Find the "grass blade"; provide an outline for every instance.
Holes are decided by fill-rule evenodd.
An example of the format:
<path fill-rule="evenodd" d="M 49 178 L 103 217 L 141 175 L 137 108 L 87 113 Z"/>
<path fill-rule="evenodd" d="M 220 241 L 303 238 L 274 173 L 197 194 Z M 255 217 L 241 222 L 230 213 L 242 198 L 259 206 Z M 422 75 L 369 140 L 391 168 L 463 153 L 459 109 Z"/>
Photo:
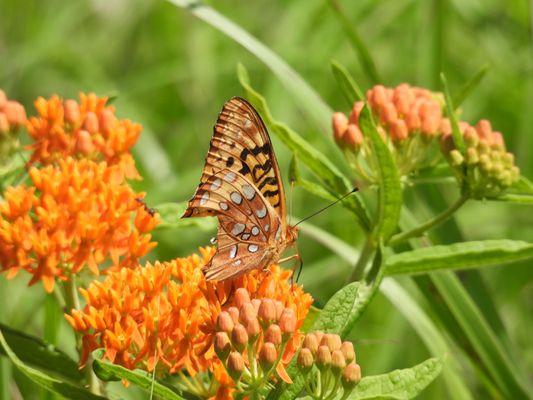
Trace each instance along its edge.
<path fill-rule="evenodd" d="M 274 52 L 238 25 L 219 13 L 214 9 L 196 0 L 167 0 L 172 4 L 185 9 L 192 14 L 226 35 L 241 45 L 253 54 L 267 66 L 304 107 L 305 109 L 309 110 L 308 114 L 326 134 L 330 131 L 330 119 L 333 112 L 330 108 L 321 98 L 314 89 L 309 86 L 296 71 Z"/>
<path fill-rule="evenodd" d="M 330 0 L 331 7 L 343 27 L 344 30 L 347 35 L 352 48 L 358 57 L 363 69 L 370 81 L 374 84 L 382 82 L 379 76 L 376 65 L 372 57 L 368 48 L 360 37 L 355 28 L 355 24 L 350 21 L 344 12 L 338 0 Z"/>
<path fill-rule="evenodd" d="M 455 112 L 455 107 L 451 97 L 448 85 L 447 80 L 444 74 L 441 74 L 441 82 L 443 87 L 443 91 L 445 96 L 446 104 L 447 115 L 450 120 L 452 131 L 453 139 L 455 146 L 461 154 L 465 154 L 466 149 L 463 137 L 459 129 L 457 118 Z"/>

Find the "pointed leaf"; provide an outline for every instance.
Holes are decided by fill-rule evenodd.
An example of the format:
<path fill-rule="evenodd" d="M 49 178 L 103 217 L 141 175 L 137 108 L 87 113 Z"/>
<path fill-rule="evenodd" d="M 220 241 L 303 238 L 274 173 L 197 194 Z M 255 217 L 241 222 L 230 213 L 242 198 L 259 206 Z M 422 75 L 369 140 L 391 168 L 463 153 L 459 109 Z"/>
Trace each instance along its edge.
<path fill-rule="evenodd" d="M 463 137 L 459 129 L 457 118 L 455 112 L 455 107 L 452 100 L 446 78 L 444 74 L 441 74 L 441 80 L 443 87 L 443 91 L 445 96 L 446 104 L 447 115 L 450 120 L 452 131 L 453 139 L 455 146 L 461 154 L 465 155 L 465 145 Z"/>
<path fill-rule="evenodd" d="M 406 369 L 396 370 L 386 374 L 364 377 L 349 396 L 348 399 L 353 400 L 376 399 L 392 399 L 403 400 L 412 399 L 419 395 L 442 371 L 443 361 L 441 358 L 431 358 L 411 368 Z"/>
<path fill-rule="evenodd" d="M 41 371 L 28 366 L 21 361 L 21 360 L 9 346 L 4 337 L 4 336 L 0 330 L 0 346 L 16 367 L 31 380 L 43 388 L 49 391 L 60 395 L 68 399 L 81 400 L 102 400 L 106 398 L 96 395 L 95 395 L 84 389 L 50 376 Z"/>
<path fill-rule="evenodd" d="M 118 365 L 112 364 L 102 359 L 103 354 L 103 350 L 97 350 L 93 352 L 94 363 L 93 361 L 93 368 L 98 378 L 104 381 L 118 381 L 124 379 L 133 384 L 149 391 L 150 391 L 153 386 L 153 392 L 158 398 L 166 400 L 180 400 L 184 398 L 178 394 L 178 393 L 169 387 L 155 381 L 153 381 L 151 373 L 141 370 L 130 370 Z"/>
<path fill-rule="evenodd" d="M 440 270 L 475 268 L 497 265 L 524 260 L 533 259 L 533 244 L 521 241 L 505 240 L 487 240 L 481 241 L 462 242 L 450 245 L 442 245 L 420 248 L 392 255 L 387 259 L 385 271 L 386 275 L 411 275 L 422 274 Z"/>
<path fill-rule="evenodd" d="M 332 72 L 347 102 L 348 107 L 351 109 L 355 101 L 362 100 L 365 98 L 362 92 L 360 92 L 355 82 L 345 67 L 338 62 L 332 59 L 331 64 Z"/>
<path fill-rule="evenodd" d="M 470 94 L 479 84 L 486 74 L 490 68 L 490 65 L 486 64 L 480 68 L 465 85 L 461 88 L 457 94 L 453 96 L 452 101 L 455 109 L 459 108 L 464 101 Z"/>

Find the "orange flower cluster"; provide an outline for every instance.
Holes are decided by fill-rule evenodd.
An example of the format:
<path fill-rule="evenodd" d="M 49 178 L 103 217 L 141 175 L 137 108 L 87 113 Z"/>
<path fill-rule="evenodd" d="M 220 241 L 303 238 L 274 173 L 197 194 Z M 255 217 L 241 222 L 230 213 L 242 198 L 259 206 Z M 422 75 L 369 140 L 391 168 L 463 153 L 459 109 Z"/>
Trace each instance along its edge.
<path fill-rule="evenodd" d="M 367 91 L 366 100 L 373 112 L 379 118 L 381 134 L 389 137 L 394 144 L 403 142 L 413 135 L 421 134 L 424 138 L 430 138 L 439 135 L 441 131 L 443 101 L 440 95 L 423 88 L 413 87 L 405 83 L 393 88 L 387 88 L 381 85 L 377 85 Z M 334 138 L 342 147 L 359 148 L 363 141 L 363 136 L 359 128 L 359 115 L 364 105 L 364 101 L 357 101 L 354 106 L 348 118 L 342 113 L 334 113 L 333 122 Z"/>
<path fill-rule="evenodd" d="M 0 267 L 12 278 L 21 268 L 33 275 L 29 285 L 41 280 L 47 292 L 53 291 L 55 279 L 66 280 L 86 265 L 97 275 L 104 262 L 113 265 L 127 266 L 136 265 L 138 258 L 146 254 L 155 246 L 149 233 L 158 222 L 157 216 L 153 216 L 140 200 L 145 195 L 136 193 L 125 183 L 123 171 L 117 167 L 108 167 L 105 162 L 98 163 L 88 160 L 76 160 L 71 157 L 58 161 L 58 165 L 52 165 L 41 169 L 31 168 L 29 172 L 32 183 L 30 187 L 22 186 L 8 188 L 4 195 L 5 199 L 0 205 Z"/>
<path fill-rule="evenodd" d="M 116 119 L 114 106 L 107 105 L 108 97 L 100 98 L 93 94 L 82 94 L 80 96 L 80 102 L 70 99 L 64 101 L 57 96 L 53 96 L 47 100 L 41 97 L 34 102 L 39 116 L 30 118 L 27 124 L 27 129 L 34 142 L 29 148 L 33 151 L 29 164 L 38 163 L 45 165 L 56 163 L 67 156 L 86 158 L 97 161 L 105 161 L 110 165 L 120 165 L 127 178 L 140 179 L 130 150 L 137 141 L 141 131 L 141 126 L 128 120 Z"/>
<path fill-rule="evenodd" d="M 291 273 L 273 264 L 267 272 L 256 270 L 233 281 L 217 282 L 207 282 L 201 270 L 215 252 L 214 248 L 202 248 L 199 255 L 176 259 L 169 262 L 151 264 L 133 269 L 126 269 L 110 272 L 103 282 L 93 282 L 87 289 L 80 291 L 88 303 L 83 310 L 74 310 L 66 317 L 75 330 L 83 334 L 84 354 L 83 363 L 91 351 L 103 347 L 107 358 L 113 362 L 129 368 L 141 368 L 150 371 L 155 368 L 161 373 L 179 373 L 185 369 L 192 378 L 199 372 L 211 371 L 223 388 L 231 382 L 214 350 L 213 341 L 216 333 L 217 317 L 223 309 L 227 309 L 235 304 L 235 291 L 239 288 L 244 288 L 255 298 L 269 298 L 280 301 L 283 306 L 294 310 L 298 328 L 302 324 L 313 299 L 299 287 L 288 283 Z M 294 342 L 287 346 L 293 351 L 298 344 Z"/>

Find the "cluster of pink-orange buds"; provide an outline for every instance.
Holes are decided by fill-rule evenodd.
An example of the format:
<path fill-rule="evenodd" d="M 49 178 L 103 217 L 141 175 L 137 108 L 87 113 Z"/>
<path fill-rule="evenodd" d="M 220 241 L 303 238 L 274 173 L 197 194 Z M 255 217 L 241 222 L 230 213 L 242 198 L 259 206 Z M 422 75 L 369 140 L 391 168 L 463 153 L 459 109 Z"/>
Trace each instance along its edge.
<path fill-rule="evenodd" d="M 506 150 L 504 140 L 501 132 L 493 131 L 489 120 L 480 120 L 475 127 L 465 122 L 459 122 L 459 130 L 464 139 L 465 149 L 464 155 L 455 147 L 451 127 L 447 119 L 447 123 L 441 139 L 441 148 L 446 158 L 454 170 L 460 182 L 466 184 L 470 194 L 474 197 L 480 197 L 495 196 L 518 180 L 520 172 L 514 161 L 514 155 Z"/>
<path fill-rule="evenodd" d="M 287 382 L 291 382 L 284 368 L 284 363 L 290 361 L 291 354 L 286 353 L 287 342 L 297 333 L 297 319 L 293 309 L 285 306 L 279 301 L 267 298 L 259 299 L 251 299 L 247 289 L 240 288 L 236 291 L 234 305 L 223 311 L 218 315 L 216 324 L 217 332 L 214 339 L 214 348 L 216 353 L 240 392 L 247 393 L 267 385 L 277 371 L 277 376 Z"/>
<path fill-rule="evenodd" d="M 15 150 L 19 147 L 19 143 L 16 134 L 21 126 L 25 125 L 26 119 L 26 113 L 24 108 L 20 103 L 8 99 L 4 91 L 0 89 L 0 165 L 5 164 L 9 159 Z"/>
<path fill-rule="evenodd" d="M 307 379 L 306 390 L 310 396 L 316 399 L 325 399 L 332 398 L 336 393 L 340 382 L 344 391 L 343 398 L 346 398 L 359 382 L 361 379 L 361 367 L 357 364 L 355 351 L 352 343 L 348 341 L 342 341 L 339 335 L 316 331 L 306 335 L 301 349 L 298 355 L 297 362 L 298 367 Z"/>
<path fill-rule="evenodd" d="M 417 134 L 429 138 L 440 135 L 442 119 L 442 107 L 443 103 L 440 95 L 423 88 L 413 87 L 405 83 L 393 88 L 387 88 L 381 85 L 377 85 L 367 91 L 366 96 L 366 102 L 371 109 L 378 123 L 380 132 L 394 143 L 400 143 Z M 364 139 L 359 126 L 359 116 L 364 105 L 364 101 L 356 101 L 348 118 L 341 112 L 334 113 L 332 122 L 335 141 L 342 147 L 357 151 L 360 147 Z"/>

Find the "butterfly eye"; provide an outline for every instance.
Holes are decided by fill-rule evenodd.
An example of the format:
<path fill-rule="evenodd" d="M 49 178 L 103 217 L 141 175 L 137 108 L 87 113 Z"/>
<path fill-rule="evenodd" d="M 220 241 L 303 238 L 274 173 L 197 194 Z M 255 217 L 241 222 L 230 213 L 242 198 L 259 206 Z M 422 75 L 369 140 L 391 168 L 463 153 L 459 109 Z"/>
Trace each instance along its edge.
<path fill-rule="evenodd" d="M 210 240 L 210 242 L 213 246 L 214 245 L 217 243 L 217 239 L 216 237 L 212 237 Z"/>

